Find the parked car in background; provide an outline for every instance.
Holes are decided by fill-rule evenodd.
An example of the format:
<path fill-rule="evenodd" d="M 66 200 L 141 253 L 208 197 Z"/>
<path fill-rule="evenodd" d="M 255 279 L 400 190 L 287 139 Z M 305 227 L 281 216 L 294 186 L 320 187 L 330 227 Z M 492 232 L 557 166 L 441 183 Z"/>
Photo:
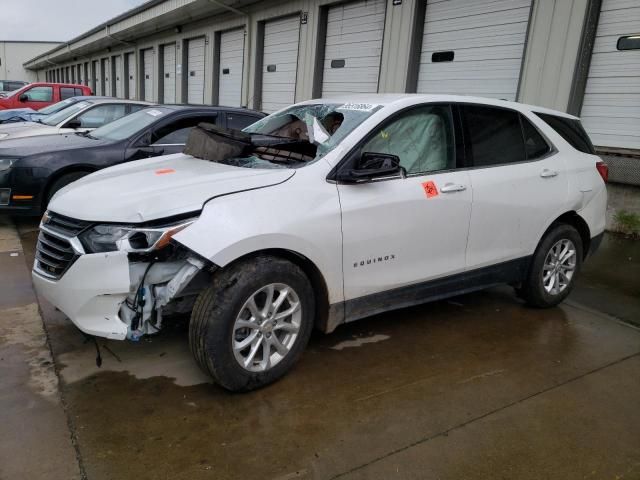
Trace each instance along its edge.
<path fill-rule="evenodd" d="M 56 194 L 42 220 L 33 277 L 37 290 L 88 334 L 115 339 L 132 339 L 161 330 L 167 312 L 192 310 L 189 334 L 190 347 L 198 364 L 226 389 L 245 391 L 264 386 L 285 374 L 300 357 L 315 325 L 328 333 L 341 324 L 382 312 L 501 284 L 511 284 L 530 306 L 551 308 L 565 299 L 573 287 L 584 259 L 598 247 L 605 228 L 607 170 L 576 117 L 552 110 L 504 101 L 452 95 L 353 95 L 341 98 L 312 100 L 281 110 L 245 129 L 246 136 L 207 132 L 225 145 L 240 141 L 242 147 L 222 158 L 214 146 L 215 161 L 206 161 L 184 154 L 113 167 L 81 180 Z"/>
<path fill-rule="evenodd" d="M 0 141 L 0 213 L 35 215 L 40 215 L 52 196 L 59 190 L 70 183 L 97 170 L 129 161 L 181 152 L 191 129 L 202 122 L 213 123 L 222 127 L 242 128 L 265 116 L 261 113 L 238 108 L 170 105 L 145 108 L 90 132 L 56 135 L 46 135 Z"/>
<path fill-rule="evenodd" d="M 36 121 L 61 110 L 79 101 L 91 99 L 106 99 L 114 97 L 92 96 L 74 96 L 76 97 L 71 97 L 43 108 L 37 111 L 31 108 L 20 108 L 0 110 L 0 124 L 13 122 Z"/>
<path fill-rule="evenodd" d="M 88 86 L 73 84 L 38 82 L 40 83 L 32 83 L 12 92 L 5 98 L 0 98 L 0 110 L 19 108 L 31 108 L 35 110 L 39 110 L 54 103 L 76 96 L 85 96 L 92 95 L 92 91 Z"/>
<path fill-rule="evenodd" d="M 95 99 L 89 96 L 89 99 L 74 103 L 59 111 L 36 121 L 28 122 L 15 122 L 0 125 L 0 141 L 27 137 L 65 133 L 72 133 L 76 131 L 89 131 L 107 124 L 127 115 L 152 105 L 148 102 L 114 99 Z"/>
<path fill-rule="evenodd" d="M 7 96 L 7 92 L 11 92 L 19 89 L 23 87 L 29 83 L 24 81 L 4 80 L 0 80 L 0 98 Z"/>

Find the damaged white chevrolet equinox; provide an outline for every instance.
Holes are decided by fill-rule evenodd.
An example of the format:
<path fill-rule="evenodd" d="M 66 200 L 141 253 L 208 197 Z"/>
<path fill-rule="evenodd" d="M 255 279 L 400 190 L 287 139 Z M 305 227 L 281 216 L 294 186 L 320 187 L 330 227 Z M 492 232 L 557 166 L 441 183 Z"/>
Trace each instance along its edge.
<path fill-rule="evenodd" d="M 191 311 L 189 342 L 197 363 L 225 388 L 242 392 L 269 384 L 285 374 L 301 356 L 314 326 L 328 333 L 341 324 L 382 312 L 504 283 L 512 285 L 527 304 L 537 307 L 553 307 L 569 295 L 584 259 L 597 248 L 605 226 L 607 168 L 596 155 L 578 119 L 560 112 L 505 101 L 445 95 L 369 95 L 306 101 L 281 110 L 237 133 L 202 124 L 191 132 L 185 153 L 128 163 L 88 175 L 57 193 L 42 221 L 33 276 L 38 292 L 63 311 L 82 332 L 111 339 L 136 339 L 159 331 L 170 313 Z"/>

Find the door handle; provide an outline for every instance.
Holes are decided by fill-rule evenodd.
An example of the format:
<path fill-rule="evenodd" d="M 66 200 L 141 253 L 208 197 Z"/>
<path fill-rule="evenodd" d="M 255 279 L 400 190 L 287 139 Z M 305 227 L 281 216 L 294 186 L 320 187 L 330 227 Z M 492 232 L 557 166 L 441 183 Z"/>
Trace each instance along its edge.
<path fill-rule="evenodd" d="M 540 177 L 545 178 L 549 178 L 557 176 L 559 173 L 560 172 L 553 170 L 545 169 L 540 173 Z"/>
<path fill-rule="evenodd" d="M 447 183 L 439 190 L 443 193 L 449 193 L 458 192 L 466 190 L 466 186 L 464 185 L 459 184 Z"/>

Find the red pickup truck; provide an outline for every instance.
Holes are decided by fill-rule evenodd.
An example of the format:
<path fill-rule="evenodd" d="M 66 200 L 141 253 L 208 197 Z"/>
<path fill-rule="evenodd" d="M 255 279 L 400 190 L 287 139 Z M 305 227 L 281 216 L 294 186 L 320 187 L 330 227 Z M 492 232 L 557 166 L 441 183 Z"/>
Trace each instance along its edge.
<path fill-rule="evenodd" d="M 20 108 L 29 108 L 37 110 L 74 96 L 87 96 L 94 95 L 88 86 L 76 84 L 54 83 L 31 83 L 15 91 L 10 93 L 5 97 L 0 97 L 0 110 Z"/>

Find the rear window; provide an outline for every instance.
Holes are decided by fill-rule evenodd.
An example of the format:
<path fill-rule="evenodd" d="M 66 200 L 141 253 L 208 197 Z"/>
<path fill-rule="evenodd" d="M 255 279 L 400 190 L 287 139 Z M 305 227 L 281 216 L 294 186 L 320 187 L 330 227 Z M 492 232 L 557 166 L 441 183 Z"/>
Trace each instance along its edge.
<path fill-rule="evenodd" d="M 544 121 L 559 134 L 562 138 L 579 151 L 589 154 L 595 154 L 595 150 L 587 134 L 579 120 L 572 119 L 553 115 L 533 112 Z"/>

